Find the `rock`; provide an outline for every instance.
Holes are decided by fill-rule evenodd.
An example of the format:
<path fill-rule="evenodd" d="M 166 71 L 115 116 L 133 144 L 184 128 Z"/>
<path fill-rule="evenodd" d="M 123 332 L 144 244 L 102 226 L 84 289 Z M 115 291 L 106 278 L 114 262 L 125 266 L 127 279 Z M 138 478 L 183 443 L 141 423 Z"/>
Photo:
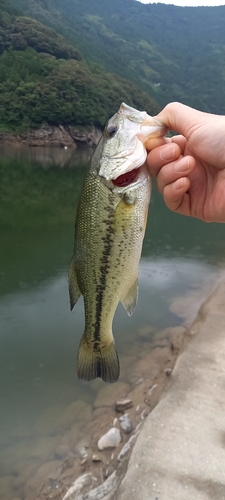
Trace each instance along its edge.
<path fill-rule="evenodd" d="M 152 394 L 158 386 L 158 384 L 154 384 L 149 390 L 148 393 L 149 396 L 152 395 Z"/>
<path fill-rule="evenodd" d="M 79 457 L 83 459 L 86 458 L 87 454 L 87 449 L 89 448 L 90 442 L 89 444 L 89 439 L 86 438 L 88 437 L 83 437 L 76 445 L 75 449 L 76 453 Z"/>
<path fill-rule="evenodd" d="M 139 385 L 143 383 L 144 382 L 144 378 L 143 377 L 139 379 L 138 379 L 136 383 L 136 385 Z"/>
<path fill-rule="evenodd" d="M 90 421 L 91 417 L 92 410 L 91 405 L 81 400 L 78 400 L 71 403 L 65 410 L 58 420 L 56 425 L 54 426 L 54 430 L 57 434 L 65 431 L 69 429 L 74 425 L 76 429 L 83 428 L 84 424 Z"/>
<path fill-rule="evenodd" d="M 50 479 L 55 480 L 57 480 L 59 474 L 60 462 L 55 460 L 44 464 L 39 467 L 33 475 L 29 478 L 24 487 L 24 494 L 25 498 L 30 496 L 31 494 L 35 499 L 38 495 L 39 491 L 43 486 L 46 480 Z"/>
<path fill-rule="evenodd" d="M 40 457 L 41 461 L 49 461 L 50 456 L 53 455 L 54 457 L 55 450 L 58 445 L 59 441 L 59 437 L 55 436 L 50 436 L 44 435 L 35 440 L 35 441 L 28 456 L 29 456 L 30 459 L 34 460 Z"/>
<path fill-rule="evenodd" d="M 80 144 L 91 147 L 96 146 L 98 143 L 102 134 L 101 130 L 94 127 L 90 127 L 89 129 L 78 129 L 74 127 L 68 125 L 67 129 L 70 135 L 74 141 L 75 143 Z"/>
<path fill-rule="evenodd" d="M 94 407 L 96 408 L 104 406 L 112 406 L 117 399 L 121 398 L 125 395 L 126 395 L 129 389 L 129 385 L 121 382 L 117 382 L 117 384 L 111 384 L 110 387 L 106 386 L 103 387 L 98 393 L 96 399 L 94 403 Z"/>
<path fill-rule="evenodd" d="M 50 146 L 60 146 L 62 147 L 67 146 L 71 146 L 76 148 L 76 144 L 67 130 L 62 126 L 51 126 L 47 123 L 43 123 L 39 129 L 30 130 L 25 133 L 18 136 L 22 143 L 26 143 L 32 146 L 45 146 L 46 144 Z"/>
<path fill-rule="evenodd" d="M 139 431 L 136 432 L 131 436 L 127 443 L 125 443 L 125 444 L 121 450 L 117 458 L 119 462 L 120 461 L 123 459 L 123 458 L 128 452 L 131 448 L 133 442 L 136 438 L 139 433 Z"/>
<path fill-rule="evenodd" d="M 86 455 L 83 459 L 79 460 L 81 461 L 79 462 L 82 467 L 83 467 L 87 464 L 88 460 L 88 457 L 86 453 Z"/>
<path fill-rule="evenodd" d="M 170 376 L 172 372 L 172 368 L 166 368 L 164 371 L 167 376 L 169 377 Z"/>
<path fill-rule="evenodd" d="M 95 462 L 101 462 L 102 460 L 98 455 L 94 454 L 92 456 L 92 461 Z"/>
<path fill-rule="evenodd" d="M 63 500 L 71 500 L 75 498 L 77 498 L 77 496 L 85 487 L 93 485 L 92 484 L 92 479 L 93 481 L 92 473 L 87 473 L 85 474 L 84 474 L 77 479 L 69 489 L 66 494 L 63 498 Z"/>
<path fill-rule="evenodd" d="M 30 480 L 30 478 L 34 476 L 37 470 L 41 465 L 42 464 L 41 460 L 37 458 L 34 459 L 26 457 L 28 458 L 25 460 L 21 460 L 21 471 L 18 475 L 14 480 L 14 485 L 17 492 L 21 492 L 23 489 L 26 482 Z"/>
<path fill-rule="evenodd" d="M 141 420 L 142 420 L 148 416 L 148 411 L 147 413 L 146 409 L 143 409 L 142 413 L 141 414 Z"/>
<path fill-rule="evenodd" d="M 121 441 L 121 437 L 120 430 L 114 427 L 112 427 L 109 431 L 100 438 L 98 442 L 98 449 L 101 450 L 105 449 L 106 448 L 113 448 L 118 446 Z"/>
<path fill-rule="evenodd" d="M 111 492 L 115 492 L 117 488 L 119 483 L 119 479 L 117 475 L 115 470 L 101 485 L 96 488 L 91 490 L 86 496 L 86 500 L 107 500 L 107 494 L 108 496 Z"/>
<path fill-rule="evenodd" d="M 60 444 L 56 449 L 54 454 L 56 459 L 60 459 L 64 458 L 64 457 L 69 455 L 70 451 L 70 449 L 68 445 L 64 444 Z"/>
<path fill-rule="evenodd" d="M 59 459 L 63 458 L 67 456 L 71 456 L 74 452 L 74 450 L 77 444 L 81 438 L 81 434 L 78 429 L 76 429 L 74 425 L 70 430 L 62 431 L 60 439 L 57 446 L 56 446 L 53 454 L 51 454 L 51 458 L 55 458 Z"/>
<path fill-rule="evenodd" d="M 0 143 L 7 144 L 25 144 L 31 146 L 59 146 L 64 148 L 71 147 L 76 148 L 77 144 L 92 147 L 97 145 L 102 134 L 101 130 L 94 127 L 88 127 L 80 129 L 70 126 L 53 126 L 43 122 L 39 129 L 29 129 L 25 132 L 21 134 L 16 134 L 0 133 Z"/>
<path fill-rule="evenodd" d="M 122 399 L 118 401 L 117 400 L 115 408 L 117 412 L 121 412 L 121 413 L 128 409 L 133 407 L 133 403 L 132 400 L 128 399 Z"/>
<path fill-rule="evenodd" d="M 108 407 L 101 407 L 94 409 L 92 413 L 92 424 L 94 421 L 98 421 L 98 423 L 103 420 L 112 421 L 113 421 L 115 413 L 114 412 L 114 408 Z"/>
<path fill-rule="evenodd" d="M 132 430 L 132 423 L 129 417 L 129 414 L 127 413 L 126 412 L 123 416 L 119 417 L 119 419 L 121 427 L 126 434 L 129 434 Z"/>
<path fill-rule="evenodd" d="M 74 457 L 70 457 L 66 459 L 60 467 L 60 474 L 63 474 L 65 470 L 70 469 L 74 466 L 75 459 Z"/>

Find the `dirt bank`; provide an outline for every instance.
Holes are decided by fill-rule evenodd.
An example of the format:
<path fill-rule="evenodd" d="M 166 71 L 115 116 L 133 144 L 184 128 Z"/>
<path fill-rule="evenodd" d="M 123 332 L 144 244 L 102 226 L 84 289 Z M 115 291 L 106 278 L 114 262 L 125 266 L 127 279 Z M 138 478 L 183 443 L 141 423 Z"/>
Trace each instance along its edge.
<path fill-rule="evenodd" d="M 147 339 L 140 347 L 136 346 L 136 360 L 131 383 L 120 382 L 110 387 L 110 392 L 107 384 L 102 386 L 101 381 L 96 380 L 96 385 L 103 387 L 98 392 L 97 397 L 92 406 L 80 401 L 76 401 L 67 409 L 61 425 L 65 427 L 64 437 L 55 451 L 51 461 L 39 467 L 29 479 L 23 483 L 23 497 L 27 500 L 40 499 L 38 500 L 62 499 L 75 480 L 83 476 L 82 494 L 87 493 L 91 487 L 98 487 L 118 468 L 119 462 L 124 471 L 133 445 L 142 423 L 158 402 L 161 395 L 167 385 L 177 357 L 181 349 L 186 330 L 182 327 L 169 328 L 153 335 L 151 343 L 148 339 L 152 329 L 147 327 L 139 333 Z M 114 427 L 120 430 L 121 442 L 116 448 L 107 448 L 100 451 L 97 444 L 99 439 L 109 430 Z M 124 415 L 128 416 L 129 425 L 123 429 L 121 419 Z M 129 359 L 125 362 L 129 364 Z M 118 464 L 118 454 L 120 459 Z"/>

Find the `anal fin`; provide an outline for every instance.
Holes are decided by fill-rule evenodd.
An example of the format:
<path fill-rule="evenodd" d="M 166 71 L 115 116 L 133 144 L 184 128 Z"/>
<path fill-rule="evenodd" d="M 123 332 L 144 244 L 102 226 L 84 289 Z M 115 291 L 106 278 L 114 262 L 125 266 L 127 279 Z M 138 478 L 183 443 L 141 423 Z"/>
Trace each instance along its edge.
<path fill-rule="evenodd" d="M 126 295 L 121 301 L 128 315 L 131 316 L 133 313 L 137 303 L 138 297 L 138 277 L 134 282 L 133 284 Z"/>
<path fill-rule="evenodd" d="M 77 279 L 75 264 L 74 260 L 73 259 L 70 266 L 69 275 L 69 291 L 70 301 L 70 305 L 71 311 L 79 298 L 82 294 L 79 287 Z"/>

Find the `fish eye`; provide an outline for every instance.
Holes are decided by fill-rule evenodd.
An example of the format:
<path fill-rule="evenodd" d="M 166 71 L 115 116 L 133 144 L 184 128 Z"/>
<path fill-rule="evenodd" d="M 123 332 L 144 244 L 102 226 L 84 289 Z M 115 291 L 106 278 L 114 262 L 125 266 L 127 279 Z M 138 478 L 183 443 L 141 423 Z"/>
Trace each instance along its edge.
<path fill-rule="evenodd" d="M 113 126 L 109 126 L 106 131 L 109 138 L 111 138 L 115 135 L 118 130 L 118 128 L 119 127 L 115 126 L 111 125 Z"/>

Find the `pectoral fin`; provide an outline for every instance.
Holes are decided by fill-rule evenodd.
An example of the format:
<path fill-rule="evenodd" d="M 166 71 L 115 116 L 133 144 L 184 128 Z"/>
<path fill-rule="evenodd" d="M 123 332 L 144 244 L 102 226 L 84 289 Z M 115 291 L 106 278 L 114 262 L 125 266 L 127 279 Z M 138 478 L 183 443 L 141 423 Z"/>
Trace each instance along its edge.
<path fill-rule="evenodd" d="M 127 294 L 121 301 L 128 315 L 131 316 L 133 313 L 137 303 L 138 295 L 138 278 L 137 278 L 130 289 L 129 290 Z"/>
<path fill-rule="evenodd" d="M 74 260 L 73 259 L 70 266 L 69 275 L 69 291 L 70 301 L 70 305 L 71 311 L 79 298 L 82 294 L 79 287 L 77 279 L 75 264 Z"/>

